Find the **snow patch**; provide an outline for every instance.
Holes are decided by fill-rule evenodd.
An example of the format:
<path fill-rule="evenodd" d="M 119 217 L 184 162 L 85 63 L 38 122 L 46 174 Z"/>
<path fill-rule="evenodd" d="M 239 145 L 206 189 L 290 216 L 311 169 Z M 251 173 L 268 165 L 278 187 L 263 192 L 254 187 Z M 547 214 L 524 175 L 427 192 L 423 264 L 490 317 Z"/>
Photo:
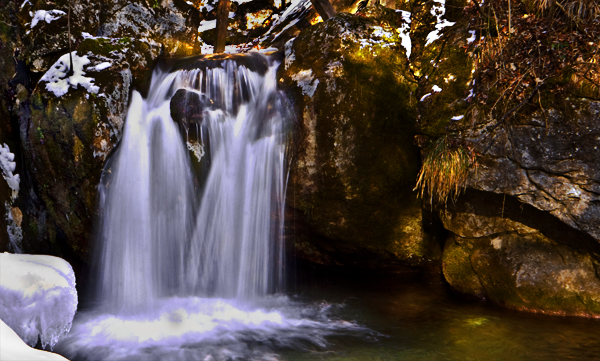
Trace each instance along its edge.
<path fill-rule="evenodd" d="M 421 97 L 420 101 L 424 101 L 427 97 L 431 96 L 433 93 L 437 92 L 441 92 L 442 90 L 441 88 L 436 85 L 433 85 L 432 90 L 432 92 L 428 93 Z"/>
<path fill-rule="evenodd" d="M 62 16 L 67 14 L 63 11 L 59 10 L 51 10 L 47 11 L 43 10 L 39 10 L 34 13 L 30 12 L 29 11 L 29 15 L 33 18 L 32 19 L 30 27 L 33 28 L 41 21 L 46 21 L 44 22 L 49 23 L 60 18 Z M 22 6 L 25 4 L 24 2 Z"/>
<path fill-rule="evenodd" d="M 112 63 L 110 62 L 102 62 L 102 63 L 95 65 L 97 66 L 89 67 L 88 66 L 87 71 L 100 71 L 112 66 Z"/>
<path fill-rule="evenodd" d="M 295 60 L 295 54 L 293 53 L 292 46 L 295 39 L 296 38 L 291 39 L 285 43 L 284 47 L 285 53 L 285 70 L 287 70 Z"/>
<path fill-rule="evenodd" d="M 434 4 L 429 12 L 436 17 L 436 21 L 435 30 L 429 33 L 426 38 L 427 40 L 425 46 L 427 46 L 433 42 L 441 37 L 441 30 L 446 27 L 452 26 L 456 23 L 450 22 L 446 19 L 442 19 L 445 13 L 445 0 L 434 0 Z"/>
<path fill-rule="evenodd" d="M 94 78 L 84 76 L 85 74 L 83 67 L 91 62 L 86 55 L 81 57 L 76 55 L 76 51 L 71 52 L 73 63 L 73 75 L 67 78 L 66 76 L 70 68 L 70 58 L 68 53 L 60 57 L 58 61 L 48 70 L 40 80 L 40 82 L 47 82 L 46 86 L 46 90 L 54 93 L 56 97 L 60 97 L 68 92 L 70 87 L 77 88 L 79 84 L 86 89 L 89 93 L 97 94 L 99 90 L 99 87 L 93 84 Z"/>
<path fill-rule="evenodd" d="M 51 256 L 2 253 L 0 257 L 0 308 L 0 318 L 11 328 L 29 345 L 35 345 L 39 338 L 44 348 L 48 345 L 52 348 L 62 336 L 70 330 L 73 318 L 77 308 L 77 293 L 75 287 L 75 277 L 70 264 L 60 258 Z"/>
<path fill-rule="evenodd" d="M 464 99 L 467 100 L 474 96 L 474 94 L 473 89 L 469 89 L 469 93 L 467 97 L 467 98 Z"/>
<path fill-rule="evenodd" d="M 274 21 L 269 29 L 259 40 L 259 42 L 264 42 L 267 38 L 276 27 L 291 17 L 297 17 L 291 21 L 280 31 L 274 35 L 273 40 L 277 38 L 289 28 L 297 23 L 301 20 L 301 14 L 302 14 L 309 9 L 312 8 L 312 4 L 310 0 L 292 0 L 290 4 L 283 13 L 279 16 L 277 18 L 273 17 Z"/>
<path fill-rule="evenodd" d="M 476 31 L 474 30 L 469 30 L 469 32 L 471 35 L 470 37 L 466 39 L 468 44 L 469 44 L 473 43 L 476 39 Z"/>
<path fill-rule="evenodd" d="M 32 361 L 68 361 L 67 359 L 57 354 L 41 350 L 38 350 L 28 346 L 19 336 L 15 331 L 10 328 L 7 324 L 0 320 L 0 345 L 3 345 L 0 349 L 0 360 L 7 361 L 21 361 L 25 360 Z"/>
<path fill-rule="evenodd" d="M 12 191 L 11 200 L 16 199 L 19 190 L 20 176 L 17 174 L 12 174 L 15 170 L 16 166 L 14 159 L 15 155 L 11 153 L 9 148 L 7 144 L 3 144 L 5 145 L 0 145 L 0 168 L 3 174 L 3 177 Z"/>
<path fill-rule="evenodd" d="M 201 20 L 198 30 L 199 33 L 206 31 L 216 28 L 216 20 L 212 20 L 206 21 L 208 20 L 203 20 L 202 22 Z"/>
<path fill-rule="evenodd" d="M 402 19 L 404 22 L 401 27 L 396 30 L 401 38 L 401 46 L 405 48 L 406 52 L 407 59 L 409 59 L 411 54 L 411 50 L 412 46 L 410 36 L 411 13 L 407 11 L 397 10 L 397 12 L 401 12 Z"/>
<path fill-rule="evenodd" d="M 393 36 L 395 35 L 391 32 L 385 30 L 380 26 L 373 26 L 371 34 L 372 37 L 367 39 L 360 39 L 361 48 L 368 47 L 372 47 L 376 45 L 380 45 L 382 47 L 390 47 L 394 41 Z"/>
<path fill-rule="evenodd" d="M 230 54 L 234 54 L 239 53 L 245 50 L 244 44 L 239 44 L 241 45 L 227 45 L 225 48 L 224 53 Z M 204 42 L 202 46 L 201 44 L 201 54 L 213 54 L 214 50 L 214 47 L 205 43 Z"/>
<path fill-rule="evenodd" d="M 455 116 L 450 119 L 452 120 L 456 120 L 454 121 L 459 120 L 460 120 L 464 118 L 464 115 L 457 115 L 459 116 Z"/>
<path fill-rule="evenodd" d="M 302 89 L 302 93 L 311 97 L 313 96 L 315 92 L 319 82 L 318 78 L 313 83 L 313 78 L 312 69 L 307 69 L 309 70 L 304 70 L 292 76 L 292 79 L 295 80 Z"/>

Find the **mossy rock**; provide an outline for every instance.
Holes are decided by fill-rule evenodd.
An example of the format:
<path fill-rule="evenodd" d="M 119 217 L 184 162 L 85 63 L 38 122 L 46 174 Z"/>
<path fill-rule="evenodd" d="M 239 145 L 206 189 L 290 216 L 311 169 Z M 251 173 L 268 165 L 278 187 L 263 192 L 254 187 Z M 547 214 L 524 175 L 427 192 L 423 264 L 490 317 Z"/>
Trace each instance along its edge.
<path fill-rule="evenodd" d="M 457 292 L 473 297 L 484 298 L 504 307 L 531 312 L 558 315 L 588 316 L 598 317 L 600 313 L 600 280 L 597 275 L 598 262 L 595 253 L 582 251 L 572 246 L 557 242 L 529 225 L 536 226 L 548 234 L 557 235 L 556 224 L 543 227 L 542 211 L 517 206 L 511 198 L 506 204 L 506 212 L 494 216 L 495 210 L 482 209 L 483 202 L 478 202 L 469 195 L 473 201 L 445 211 L 442 219 L 446 227 L 456 233 L 449 238 L 444 249 L 443 260 L 443 273 L 450 286 Z M 496 208 L 497 202 L 487 202 L 487 207 Z M 519 219 L 530 224 L 524 225 Z M 505 205 L 502 199 L 502 211 Z"/>
<path fill-rule="evenodd" d="M 309 225 L 323 239 L 314 245 L 330 255 L 320 259 L 335 259 L 335 253 L 350 255 L 343 263 L 368 263 L 367 258 L 378 258 L 382 262 L 422 265 L 436 262 L 439 258 L 439 246 L 425 235 L 420 224 L 421 204 L 412 190 L 419 168 L 419 150 L 413 143 L 415 132 L 415 109 L 414 92 L 417 86 L 408 70 L 406 55 L 395 30 L 398 22 L 402 21 L 400 15 L 388 9 L 379 7 L 370 11 L 372 18 L 347 14 L 339 14 L 329 20 L 306 29 L 294 40 L 286 43 L 284 63 L 277 77 L 297 110 L 298 120 L 294 144 L 295 149 L 288 191 L 288 202 L 301 213 Z"/>
<path fill-rule="evenodd" d="M 457 293 L 471 297 L 485 298 L 486 292 L 472 266 L 470 257 L 472 252 L 470 245 L 466 242 L 457 243 L 454 237 L 446 242 L 443 254 L 443 274 L 446 280 Z"/>
<path fill-rule="evenodd" d="M 99 71 L 90 70 L 107 58 L 90 56 L 91 62 L 85 75 L 94 78 L 94 83 L 99 89 L 97 94 L 79 86 L 75 89 L 71 86 L 66 94 L 58 96 L 46 89 L 46 82 L 40 82 L 29 100 L 30 118 L 24 117 L 21 121 L 26 122 L 28 137 L 25 141 L 26 158 L 32 170 L 32 180 L 47 213 L 30 214 L 28 233 L 40 239 L 46 239 L 52 244 L 53 252 L 79 264 L 88 260 L 92 230 L 92 222 L 95 212 L 98 183 L 108 155 L 121 137 L 131 83 L 131 72 L 118 63 Z"/>

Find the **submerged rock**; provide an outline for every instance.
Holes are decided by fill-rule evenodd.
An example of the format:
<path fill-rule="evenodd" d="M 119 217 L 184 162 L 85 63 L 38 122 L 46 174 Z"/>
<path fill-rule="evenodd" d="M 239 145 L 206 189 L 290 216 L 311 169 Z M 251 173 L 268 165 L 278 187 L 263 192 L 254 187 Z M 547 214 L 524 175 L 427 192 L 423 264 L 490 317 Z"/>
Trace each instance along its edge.
<path fill-rule="evenodd" d="M 421 222 L 421 203 L 412 190 L 419 169 L 418 148 L 412 143 L 415 132 L 415 84 L 407 66 L 406 52 L 395 29 L 404 22 L 401 14 L 377 6 L 368 12 L 368 17 L 340 13 L 324 23 L 313 26 L 285 45 L 285 58 L 278 77 L 297 110 L 298 118 L 294 141 L 291 172 L 288 188 L 288 203 L 295 209 L 297 229 L 308 229 L 313 234 L 303 237 L 296 234 L 296 248 L 299 255 L 315 262 L 376 267 L 395 264 L 426 265 L 439 259 L 439 246 L 423 229 Z"/>

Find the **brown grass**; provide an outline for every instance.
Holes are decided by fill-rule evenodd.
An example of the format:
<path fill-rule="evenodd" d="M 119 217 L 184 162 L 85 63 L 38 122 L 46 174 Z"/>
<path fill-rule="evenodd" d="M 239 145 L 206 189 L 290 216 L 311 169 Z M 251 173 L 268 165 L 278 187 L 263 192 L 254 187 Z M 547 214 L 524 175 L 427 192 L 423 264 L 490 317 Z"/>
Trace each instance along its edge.
<path fill-rule="evenodd" d="M 600 0 L 564 0 L 560 1 L 552 0 L 534 0 L 537 8 L 543 12 L 551 11 L 555 9 L 564 12 L 573 19 L 578 20 L 590 20 L 600 18 Z"/>
<path fill-rule="evenodd" d="M 431 203 L 445 204 L 450 196 L 454 201 L 466 187 L 466 182 L 470 168 L 477 165 L 475 158 L 474 153 L 462 145 L 453 144 L 453 141 L 449 137 L 445 136 L 432 143 L 427 150 L 423 164 L 418 176 L 416 187 L 413 189 L 419 192 L 420 197 L 424 197 L 425 193 L 429 195 Z"/>

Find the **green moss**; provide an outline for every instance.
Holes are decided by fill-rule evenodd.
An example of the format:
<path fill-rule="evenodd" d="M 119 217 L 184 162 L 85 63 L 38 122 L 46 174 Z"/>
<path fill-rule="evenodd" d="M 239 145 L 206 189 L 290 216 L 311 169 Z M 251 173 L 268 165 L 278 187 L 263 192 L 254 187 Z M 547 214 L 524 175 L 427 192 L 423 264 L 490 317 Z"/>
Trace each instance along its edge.
<path fill-rule="evenodd" d="M 451 285 L 453 289 L 463 294 L 471 295 L 481 297 L 485 297 L 485 291 L 479 279 L 472 266 L 470 257 L 471 251 L 468 246 L 468 242 L 464 242 L 458 243 L 453 237 L 447 241 L 444 249 L 442 262 L 443 274 L 447 282 Z"/>
<path fill-rule="evenodd" d="M 109 57 L 112 51 L 120 51 L 130 46 L 132 42 L 130 38 L 122 38 L 116 41 L 116 42 L 110 39 L 98 38 L 93 39 L 89 38 L 83 41 L 79 46 L 77 50 L 79 54 L 87 54 L 89 51 L 95 54 L 104 56 Z"/>
<path fill-rule="evenodd" d="M 283 85 L 294 89 L 291 96 L 303 118 L 305 128 L 302 137 L 313 138 L 315 152 L 301 154 L 303 164 L 312 164 L 307 172 L 315 171 L 315 177 L 305 172 L 307 168 L 298 169 L 293 177 L 299 186 L 292 186 L 294 207 L 303 210 L 311 226 L 321 235 L 340 241 L 336 246 L 348 253 L 366 249 L 393 262 L 400 261 L 416 265 L 425 258 L 435 259 L 435 249 L 423 235 L 420 226 L 420 201 L 412 191 L 419 168 L 419 149 L 414 145 L 416 110 L 414 95 L 417 85 L 408 69 L 406 55 L 395 30 L 395 23 L 401 17 L 392 10 L 377 6 L 372 12 L 382 14 L 377 19 L 340 13 L 326 22 L 315 25 L 301 33 L 291 46 L 296 58 L 278 77 L 283 79 Z M 313 77 L 312 84 L 319 83 L 313 96 L 303 95 L 294 78 L 300 72 L 309 70 Z"/>

